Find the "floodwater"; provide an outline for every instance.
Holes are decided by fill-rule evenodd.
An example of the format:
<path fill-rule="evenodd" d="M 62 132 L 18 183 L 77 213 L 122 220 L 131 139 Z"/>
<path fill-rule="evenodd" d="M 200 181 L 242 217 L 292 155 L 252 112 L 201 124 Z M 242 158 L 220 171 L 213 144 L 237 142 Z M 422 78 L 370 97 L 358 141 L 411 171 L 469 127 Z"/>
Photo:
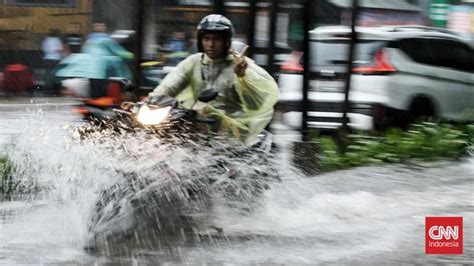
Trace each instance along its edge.
<path fill-rule="evenodd" d="M 469 157 L 459 161 L 443 161 L 429 164 L 393 165 L 378 167 L 365 167 L 323 174 L 308 178 L 300 176 L 285 163 L 281 163 L 282 181 L 271 185 L 260 199 L 260 205 L 253 211 L 244 213 L 227 206 L 216 206 L 211 221 L 214 226 L 222 229 L 221 233 L 209 230 L 191 240 L 166 243 L 155 243 L 142 234 L 135 242 L 148 243 L 138 248 L 126 241 L 109 245 L 98 251 L 86 250 L 89 236 L 87 223 L 97 191 L 120 169 L 146 166 L 142 164 L 133 166 L 118 153 L 119 140 L 109 143 L 79 144 L 71 140 L 70 127 L 82 122 L 69 110 L 73 100 L 60 98 L 38 98 L 33 100 L 27 99 L 10 99 L 0 101 L 0 153 L 9 155 L 15 164 L 23 165 L 15 176 L 32 189 L 24 198 L 12 200 L 0 197 L 0 264 L 64 264 L 187 265 L 220 264 L 230 265 L 253 264 L 284 264 L 293 265 L 327 263 L 385 264 L 418 263 L 472 263 L 474 255 L 474 174 L 474 157 Z M 462 216 L 464 223 L 464 251 L 462 255 L 425 255 L 425 216 Z M 284 139 L 286 133 L 281 133 L 277 138 Z"/>

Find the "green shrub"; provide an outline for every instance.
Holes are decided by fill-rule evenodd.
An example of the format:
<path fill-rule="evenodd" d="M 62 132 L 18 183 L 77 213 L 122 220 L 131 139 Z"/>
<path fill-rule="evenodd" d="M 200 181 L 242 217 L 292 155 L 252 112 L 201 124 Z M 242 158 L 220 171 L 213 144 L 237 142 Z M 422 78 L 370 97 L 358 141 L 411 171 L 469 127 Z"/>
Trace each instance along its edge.
<path fill-rule="evenodd" d="M 322 170 L 327 171 L 357 166 L 378 164 L 385 163 L 402 163 L 412 159 L 419 159 L 428 161 L 440 158 L 459 158 L 468 153 L 472 149 L 474 141 L 474 125 L 460 125 L 456 126 L 448 124 L 438 124 L 427 122 L 413 125 L 408 131 L 402 131 L 398 129 L 393 129 L 389 131 L 382 136 L 370 136 L 362 134 L 354 134 L 348 136 L 348 143 L 347 152 L 343 154 L 338 153 L 338 148 L 334 141 L 329 137 L 321 137 L 317 139 L 321 146 L 321 153 L 320 158 Z"/>
<path fill-rule="evenodd" d="M 10 192 L 11 188 L 11 176 L 12 166 L 10 162 L 6 156 L 0 156 L 0 193 L 4 193 L 8 194 Z"/>

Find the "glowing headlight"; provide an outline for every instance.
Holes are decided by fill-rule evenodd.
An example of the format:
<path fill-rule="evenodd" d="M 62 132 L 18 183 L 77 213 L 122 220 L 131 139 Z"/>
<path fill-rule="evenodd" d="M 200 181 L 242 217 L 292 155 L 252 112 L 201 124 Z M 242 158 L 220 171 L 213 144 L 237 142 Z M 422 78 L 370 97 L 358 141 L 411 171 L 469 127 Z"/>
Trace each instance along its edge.
<path fill-rule="evenodd" d="M 137 120 L 144 125 L 157 125 L 161 123 L 168 115 L 171 109 L 171 107 L 167 107 L 159 108 L 154 110 L 150 110 L 150 108 L 146 105 L 144 105 L 140 107 L 137 117 Z"/>

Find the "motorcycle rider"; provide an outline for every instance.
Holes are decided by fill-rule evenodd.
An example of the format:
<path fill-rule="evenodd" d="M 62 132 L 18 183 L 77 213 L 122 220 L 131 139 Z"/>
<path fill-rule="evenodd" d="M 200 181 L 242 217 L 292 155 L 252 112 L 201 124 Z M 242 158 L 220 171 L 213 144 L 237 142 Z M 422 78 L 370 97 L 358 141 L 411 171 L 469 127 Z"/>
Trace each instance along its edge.
<path fill-rule="evenodd" d="M 183 107 L 195 110 L 202 116 L 216 120 L 215 125 L 210 126 L 210 130 L 221 133 L 228 133 L 246 143 L 250 143 L 268 124 L 272 118 L 274 107 L 278 98 L 278 87 L 274 79 L 264 70 L 244 55 L 238 55 L 231 50 L 231 44 L 234 33 L 234 28 L 230 20 L 221 15 L 212 14 L 203 18 L 197 27 L 197 35 L 198 53 L 189 56 L 177 65 L 149 95 L 149 99 L 157 96 L 164 95 L 176 98 Z M 213 100 L 207 103 L 198 102 L 197 98 L 200 92 L 211 89 L 218 91 L 218 96 Z"/>

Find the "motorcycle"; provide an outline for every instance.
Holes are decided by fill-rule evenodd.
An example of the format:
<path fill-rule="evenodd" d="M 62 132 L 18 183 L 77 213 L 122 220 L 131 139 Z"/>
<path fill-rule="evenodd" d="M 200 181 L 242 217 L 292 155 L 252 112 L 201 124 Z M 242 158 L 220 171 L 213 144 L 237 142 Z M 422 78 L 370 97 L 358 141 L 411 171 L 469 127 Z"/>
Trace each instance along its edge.
<path fill-rule="evenodd" d="M 105 84 L 104 89 L 99 95 L 81 97 L 81 103 L 73 108 L 73 112 L 77 113 L 82 116 L 83 119 L 87 121 L 101 120 L 105 121 L 107 118 L 115 115 L 114 109 L 119 108 L 121 103 L 125 101 L 136 101 L 137 99 L 134 93 L 134 87 L 131 81 L 127 78 L 115 77 L 107 78 L 107 84 Z M 78 91 L 82 89 L 76 87 L 85 87 L 81 83 L 88 82 L 87 80 L 83 81 L 76 79 L 71 79 L 62 82 L 64 87 L 66 83 L 70 90 Z M 81 96 L 76 94 L 72 95 Z"/>
<path fill-rule="evenodd" d="M 176 236 L 194 235 L 201 230 L 211 228 L 220 229 L 213 226 L 210 217 L 215 203 L 219 202 L 240 212 L 247 213 L 259 207 L 259 200 L 264 192 L 272 183 L 280 181 L 271 153 L 272 135 L 267 132 L 262 133 L 252 145 L 246 147 L 238 141 L 207 132 L 207 128 L 215 123 L 212 119 L 202 118 L 195 111 L 181 108 L 174 98 L 160 96 L 139 103 L 126 102 L 122 104 L 120 109 L 113 110 L 113 115 L 95 115 L 88 126 L 79 128 L 77 132 L 83 138 L 95 136 L 101 131 L 106 137 L 128 134 L 140 134 L 159 141 L 160 146 L 169 148 L 160 150 L 162 160 L 158 159 L 150 175 L 146 176 L 139 172 L 127 171 L 119 173 L 122 177 L 118 182 L 100 192 L 87 226 L 92 239 L 87 248 L 94 249 L 104 243 L 112 241 L 122 242 L 124 237 L 128 239 L 155 236 L 154 239 L 162 243 L 177 239 Z M 184 153 L 194 155 L 186 157 L 186 167 L 180 169 L 172 168 L 170 159 L 176 150 L 180 150 Z M 198 101 L 209 102 L 217 96 L 217 92 L 210 90 L 199 94 Z M 198 162 L 192 159 L 201 158 Z"/>

